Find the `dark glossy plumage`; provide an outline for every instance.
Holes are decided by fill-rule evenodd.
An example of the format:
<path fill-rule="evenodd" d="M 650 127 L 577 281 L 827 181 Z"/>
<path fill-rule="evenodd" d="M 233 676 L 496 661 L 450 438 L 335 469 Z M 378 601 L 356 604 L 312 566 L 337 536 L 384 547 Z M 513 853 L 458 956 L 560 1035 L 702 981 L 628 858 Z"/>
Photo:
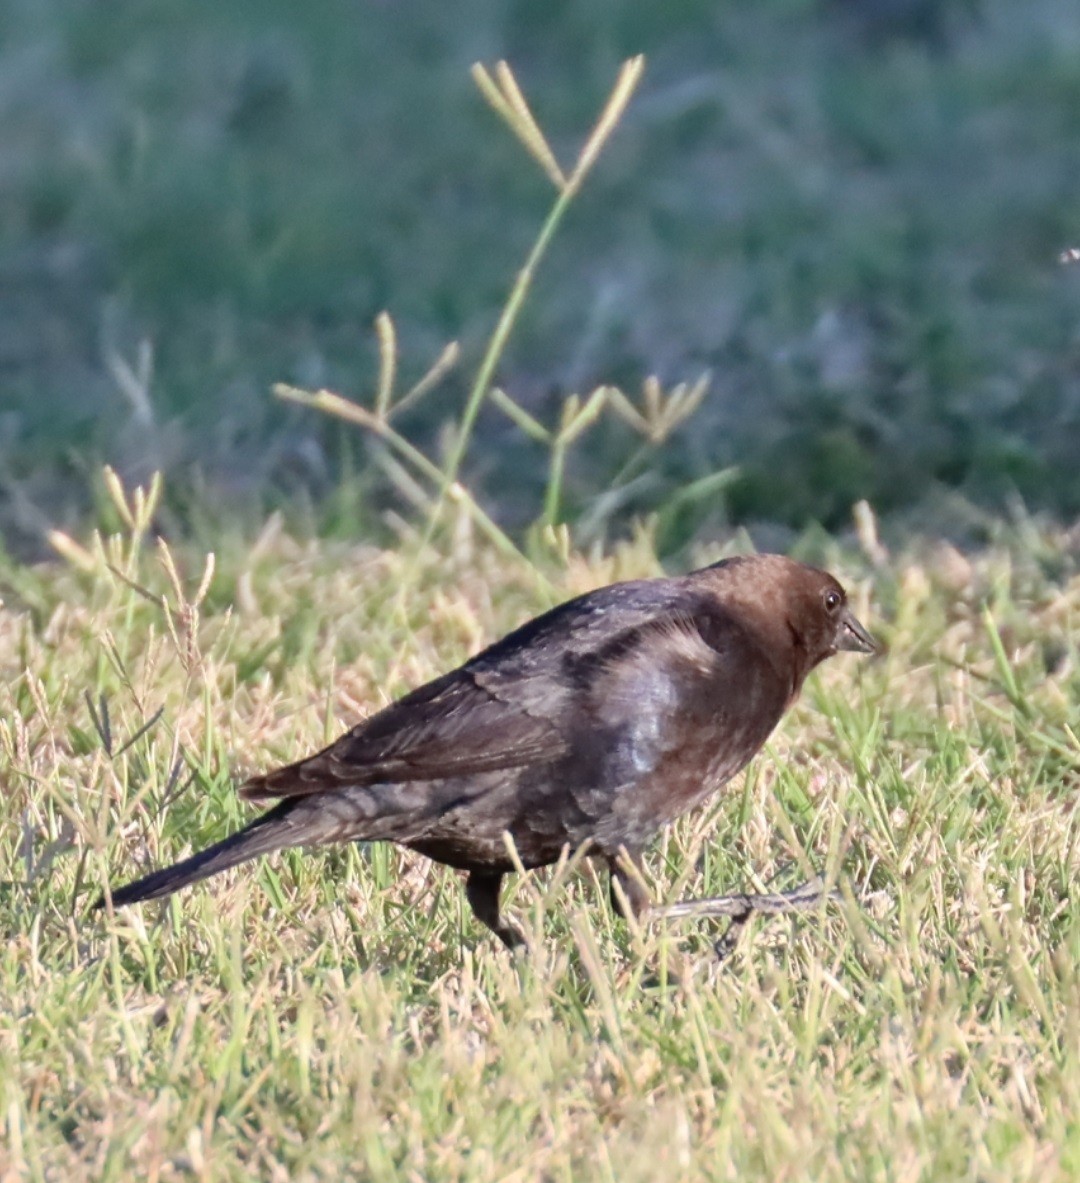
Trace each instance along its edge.
<path fill-rule="evenodd" d="M 517 931 L 498 918 L 498 891 L 502 876 L 514 868 L 505 843 L 509 833 L 524 867 L 542 866 L 583 845 L 609 863 L 635 912 L 648 905 L 639 881 L 625 871 L 660 828 L 720 788 L 759 750 L 815 665 L 841 649 L 871 652 L 876 645 L 847 609 L 844 591 L 830 575 L 780 556 L 762 555 L 724 561 L 686 576 L 611 585 L 570 601 L 529 622 L 458 668 L 409 694 L 355 727 L 328 748 L 307 759 L 246 782 L 239 791 L 250 800 L 279 802 L 244 830 L 202 853 L 112 893 L 115 906 L 160 896 L 272 849 L 353 840 L 398 842 L 440 862 L 469 871 L 468 897 L 478 916 L 508 944 L 518 943 Z"/>

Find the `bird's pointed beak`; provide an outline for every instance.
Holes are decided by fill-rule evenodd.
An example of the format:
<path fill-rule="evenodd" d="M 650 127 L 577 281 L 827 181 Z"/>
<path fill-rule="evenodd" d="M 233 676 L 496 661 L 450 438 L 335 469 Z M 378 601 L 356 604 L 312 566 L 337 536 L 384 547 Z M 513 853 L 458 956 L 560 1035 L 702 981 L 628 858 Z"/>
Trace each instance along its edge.
<path fill-rule="evenodd" d="M 882 646 L 864 627 L 850 610 L 845 607 L 838 620 L 834 644 L 837 651 L 848 651 L 871 654 L 881 653 Z"/>

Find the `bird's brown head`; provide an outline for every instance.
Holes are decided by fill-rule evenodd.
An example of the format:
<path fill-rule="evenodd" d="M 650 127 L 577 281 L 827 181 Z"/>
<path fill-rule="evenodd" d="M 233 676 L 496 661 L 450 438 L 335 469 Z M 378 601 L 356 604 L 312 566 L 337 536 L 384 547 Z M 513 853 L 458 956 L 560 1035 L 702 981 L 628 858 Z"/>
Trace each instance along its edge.
<path fill-rule="evenodd" d="M 696 574 L 706 579 L 713 593 L 761 633 L 772 653 L 786 653 L 793 664 L 795 686 L 821 661 L 843 650 L 871 654 L 880 652 L 880 645 L 851 612 L 843 586 L 829 573 L 780 555 L 764 554 L 724 560 Z"/>

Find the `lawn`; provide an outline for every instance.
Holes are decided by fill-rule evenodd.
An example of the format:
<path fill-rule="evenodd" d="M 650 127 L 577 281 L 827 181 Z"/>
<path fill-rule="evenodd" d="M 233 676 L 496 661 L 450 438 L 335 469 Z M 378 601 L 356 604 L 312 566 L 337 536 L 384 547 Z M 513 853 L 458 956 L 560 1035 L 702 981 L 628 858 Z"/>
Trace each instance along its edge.
<path fill-rule="evenodd" d="M 325 0 L 317 6 L 246 0 L 53 0 L 8 5 L 0 23 L 0 471 L 0 531 L 33 553 L 44 524 L 76 524 L 93 470 L 105 459 L 132 481 L 164 468 L 175 508 L 201 488 L 260 511 L 333 488 L 347 463 L 339 430 L 268 398 L 277 381 L 361 395 L 370 382 L 376 315 L 387 310 L 399 326 L 405 377 L 421 372 L 449 339 L 460 341 L 465 373 L 474 364 L 547 205 L 549 186 L 485 106 L 468 74 L 474 61 L 510 60 L 560 160 L 572 159 L 624 58 L 645 54 L 645 79 L 614 140 L 550 252 L 499 379 L 518 403 L 548 418 L 566 395 L 617 382 L 633 398 L 651 373 L 666 386 L 711 375 L 699 430 L 678 432 L 622 497 L 620 521 L 658 509 L 677 486 L 736 464 L 741 471 L 708 515 L 713 528 L 751 521 L 842 528 L 853 501 L 867 497 L 881 513 L 918 507 L 924 524 L 971 533 L 943 490 L 996 508 L 1017 491 L 1032 507 L 1078 512 L 1080 268 L 1059 266 L 1060 253 L 1080 243 L 1080 6 L 1065 0 L 670 0 L 662 6 L 474 0 Z M 544 473 L 529 448 L 490 407 L 477 425 L 488 445 L 469 470 L 470 483 L 504 524 L 519 525 Z M 587 515 L 620 474 L 629 444 L 611 422 L 568 473 L 567 519 Z M 414 423 L 430 442 L 457 413 L 465 386 L 455 372 Z"/>
<path fill-rule="evenodd" d="M 1060 0 L 899 3 L 684 1 L 648 13 L 583 4 L 271 4 L 54 2 L 4 13 L 0 100 L 0 529 L 0 739 L 0 1180 L 842 1180 L 1069 1180 L 1080 1176 L 1080 729 L 1080 531 L 1060 524 L 1077 510 L 1079 269 L 1057 261 L 1076 241 L 1080 17 Z M 99 892 L 224 836 L 250 816 L 233 791 L 243 777 L 300 756 L 555 602 L 612 580 L 678 571 L 757 544 L 833 569 L 888 652 L 829 661 L 744 776 L 657 841 L 645 870 L 657 900 L 795 884 L 821 871 L 843 898 L 814 914 L 754 921 L 732 958 L 717 963 L 713 921 L 624 924 L 587 861 L 516 879 L 503 901 L 531 939 L 515 959 L 471 918 L 457 873 L 385 846 L 276 854 L 156 904 L 93 913 Z"/>
<path fill-rule="evenodd" d="M 627 929 L 588 866 L 515 881 L 508 905 L 534 939 L 531 954 L 515 961 L 470 918 L 457 874 L 386 846 L 276 855 L 161 902 L 107 916 L 88 912 L 100 889 L 224 834 L 246 815 L 231 788 L 239 777 L 301 754 L 555 600 L 613 579 L 659 572 L 649 536 L 600 553 L 517 561 L 481 537 L 461 504 L 423 548 L 415 536 L 390 549 L 294 536 L 273 518 L 254 536 L 218 536 L 213 566 L 195 540 L 170 547 L 143 533 L 150 511 L 113 485 L 114 533 L 59 541 L 67 560 L 3 570 L 0 621 L 0 759 L 3 781 L 0 989 L 0 1175 L 7 1179 L 736 1179 L 1071 1179 L 1080 1169 L 1080 860 L 1076 538 L 1028 519 L 976 554 L 915 540 L 893 556 L 807 534 L 796 551 L 835 570 L 890 649 L 879 661 L 840 656 L 821 669 L 752 768 L 701 813 L 681 820 L 649 854 L 648 878 L 660 899 L 798 879 L 815 868 L 838 880 L 846 900 L 821 914 L 756 923 L 730 962 L 715 965 L 707 922 Z"/>

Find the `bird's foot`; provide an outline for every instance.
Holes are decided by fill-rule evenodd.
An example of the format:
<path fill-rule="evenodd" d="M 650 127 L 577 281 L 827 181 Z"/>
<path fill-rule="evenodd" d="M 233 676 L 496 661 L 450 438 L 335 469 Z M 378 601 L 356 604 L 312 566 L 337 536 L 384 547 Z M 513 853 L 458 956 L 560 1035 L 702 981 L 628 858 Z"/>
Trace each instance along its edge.
<path fill-rule="evenodd" d="M 826 890 L 823 877 L 817 876 L 793 889 L 774 893 L 739 893 L 723 896 L 681 901 L 677 903 L 653 908 L 650 913 L 650 918 L 678 919 L 690 916 L 703 916 L 730 917 L 729 926 L 714 946 L 718 959 L 723 960 L 731 954 L 748 922 L 754 914 L 772 915 L 787 912 L 812 910 L 829 901 L 839 901 L 842 897 L 837 889 Z"/>
<path fill-rule="evenodd" d="M 527 955 L 530 951 L 530 946 L 528 940 L 517 926 L 507 921 L 502 921 L 498 928 L 493 929 L 494 934 L 506 949 L 513 954 L 522 954 Z"/>
<path fill-rule="evenodd" d="M 526 937 L 516 925 L 502 918 L 499 905 L 499 896 L 503 875 L 475 870 L 470 873 L 466 886 L 467 898 L 476 916 L 511 953 L 520 950 L 528 952 L 528 943 Z"/>

